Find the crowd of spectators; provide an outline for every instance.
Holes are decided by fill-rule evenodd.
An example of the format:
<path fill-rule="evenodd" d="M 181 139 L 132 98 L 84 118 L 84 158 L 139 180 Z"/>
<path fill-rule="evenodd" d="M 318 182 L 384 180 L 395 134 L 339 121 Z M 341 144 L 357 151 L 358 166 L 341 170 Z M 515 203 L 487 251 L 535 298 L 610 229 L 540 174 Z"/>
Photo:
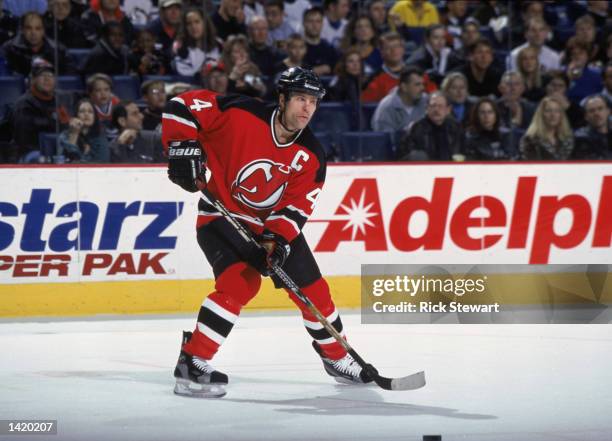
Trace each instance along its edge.
<path fill-rule="evenodd" d="M 392 144 L 392 160 L 529 160 L 612 159 L 612 33 L 611 6 L 608 0 L 578 0 L 566 3 L 546 0 L 505 1 L 499 0 L 367 0 L 0 0 L 0 81 L 24 87 L 24 94 L 15 100 L 4 99 L 0 90 L 0 162 L 92 162 L 143 163 L 164 161 L 160 140 L 161 114 L 168 99 L 188 89 L 205 87 L 221 94 L 238 93 L 264 100 L 275 100 L 275 81 L 283 70 L 295 66 L 309 67 L 322 77 L 329 90 L 322 104 L 344 102 L 352 130 L 386 132 Z M 126 77 L 136 85 L 135 95 L 126 96 L 118 86 Z M 44 134 L 54 134 L 55 149 L 50 152 L 41 147 Z M 76 78 L 76 87 L 61 87 L 65 78 Z M 338 137 L 331 137 L 330 158 Z M 330 118 L 328 130 L 334 134 L 334 118 Z"/>

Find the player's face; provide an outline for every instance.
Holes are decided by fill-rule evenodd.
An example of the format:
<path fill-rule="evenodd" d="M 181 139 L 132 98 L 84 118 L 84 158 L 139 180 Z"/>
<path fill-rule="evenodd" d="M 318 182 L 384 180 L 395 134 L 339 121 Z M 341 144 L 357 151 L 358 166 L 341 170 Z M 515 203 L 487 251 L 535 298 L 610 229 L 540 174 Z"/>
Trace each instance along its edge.
<path fill-rule="evenodd" d="M 77 114 L 77 116 L 83 123 L 83 127 L 90 127 L 94 125 L 95 119 L 94 110 L 92 105 L 88 102 L 83 102 L 79 107 Z"/>
<path fill-rule="evenodd" d="M 93 87 L 92 92 L 90 97 L 93 102 L 98 105 L 105 105 L 109 103 L 112 97 L 111 87 L 104 81 L 99 80 L 95 82 Z"/>
<path fill-rule="evenodd" d="M 313 95 L 302 93 L 294 93 L 289 101 L 285 103 L 285 124 L 292 129 L 297 130 L 305 128 L 310 121 L 317 107 L 317 98 Z"/>

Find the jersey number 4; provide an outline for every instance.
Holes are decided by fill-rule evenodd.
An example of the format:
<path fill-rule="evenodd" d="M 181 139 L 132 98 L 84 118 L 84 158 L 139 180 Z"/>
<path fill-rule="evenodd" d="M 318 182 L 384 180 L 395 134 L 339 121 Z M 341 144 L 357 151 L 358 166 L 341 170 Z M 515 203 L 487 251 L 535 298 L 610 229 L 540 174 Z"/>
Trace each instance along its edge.
<path fill-rule="evenodd" d="M 189 108 L 196 111 L 200 111 L 203 109 L 210 108 L 214 105 L 210 102 L 205 101 L 198 99 L 193 99 L 193 103 Z"/>

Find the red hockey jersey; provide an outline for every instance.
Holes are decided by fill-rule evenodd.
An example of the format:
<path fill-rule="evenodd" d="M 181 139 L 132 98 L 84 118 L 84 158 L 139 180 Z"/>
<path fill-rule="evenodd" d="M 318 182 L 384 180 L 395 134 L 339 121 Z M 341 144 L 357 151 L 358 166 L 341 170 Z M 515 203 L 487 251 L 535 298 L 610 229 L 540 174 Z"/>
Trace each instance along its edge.
<path fill-rule="evenodd" d="M 172 99 L 167 105 L 162 118 L 162 138 L 165 149 L 171 141 L 198 139 L 207 156 L 207 166 L 211 173 L 208 188 L 236 217 L 245 223 L 257 234 L 267 230 L 280 235 L 290 242 L 298 235 L 312 212 L 324 182 L 326 167 L 324 151 L 308 127 L 301 131 L 290 143 L 282 144 L 278 141 L 273 130 L 276 107 L 248 97 L 234 95 L 222 96 L 207 90 L 198 90 L 182 94 Z M 221 216 L 202 194 L 199 204 L 198 227 Z"/>

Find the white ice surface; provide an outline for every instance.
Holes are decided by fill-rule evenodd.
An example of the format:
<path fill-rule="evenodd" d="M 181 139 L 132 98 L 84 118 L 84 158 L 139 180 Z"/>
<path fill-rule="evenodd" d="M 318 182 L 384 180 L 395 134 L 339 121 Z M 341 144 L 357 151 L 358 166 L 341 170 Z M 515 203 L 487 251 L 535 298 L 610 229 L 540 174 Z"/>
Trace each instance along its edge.
<path fill-rule="evenodd" d="M 608 441 L 612 440 L 612 325 L 361 325 L 358 313 L 344 313 L 343 320 L 350 341 L 363 358 L 375 365 L 383 376 L 401 376 L 424 368 L 429 385 L 419 391 L 389 392 L 375 387 L 338 386 L 325 374 L 297 314 L 279 315 L 244 314 L 212 364 L 231 376 L 226 398 L 210 400 L 174 396 L 172 371 L 177 358 L 182 329 L 193 329 L 194 317 L 35 322 L 0 322 L 0 419 L 58 419 L 59 436 L 0 436 L 9 440 L 172 440 L 176 441 L 289 440 L 377 441 L 422 439 L 423 434 L 441 434 L 443 441 Z"/>

